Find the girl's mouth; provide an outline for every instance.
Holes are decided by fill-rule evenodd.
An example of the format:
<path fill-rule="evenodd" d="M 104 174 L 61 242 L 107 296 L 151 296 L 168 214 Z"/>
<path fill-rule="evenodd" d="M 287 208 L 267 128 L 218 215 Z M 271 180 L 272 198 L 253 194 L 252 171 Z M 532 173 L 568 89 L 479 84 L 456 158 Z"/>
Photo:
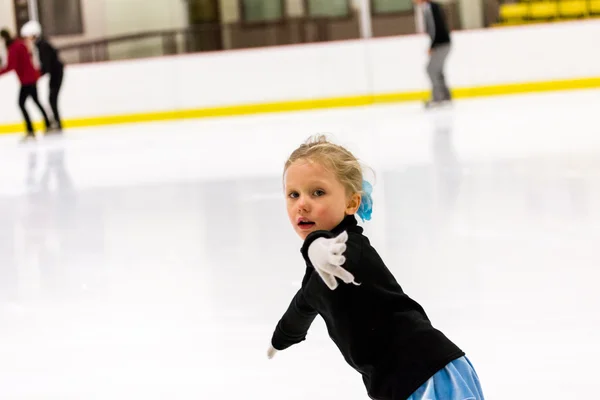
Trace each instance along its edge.
<path fill-rule="evenodd" d="M 297 223 L 298 227 L 303 230 L 307 230 L 311 228 L 315 225 L 315 223 L 306 219 L 302 218 L 300 218 Z"/>

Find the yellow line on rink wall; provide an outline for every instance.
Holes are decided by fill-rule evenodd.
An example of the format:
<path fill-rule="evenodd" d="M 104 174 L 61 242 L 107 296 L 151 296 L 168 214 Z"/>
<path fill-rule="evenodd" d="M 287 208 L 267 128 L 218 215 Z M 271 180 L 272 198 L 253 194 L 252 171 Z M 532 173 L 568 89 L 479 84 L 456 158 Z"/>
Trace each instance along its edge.
<path fill-rule="evenodd" d="M 217 117 L 239 116 L 243 115 L 302 111 L 335 108 L 362 106 L 390 103 L 395 103 L 427 100 L 429 91 L 410 91 L 406 92 L 380 93 L 367 95 L 348 96 L 317 99 L 299 100 L 215 107 L 197 109 L 166 111 L 69 119 L 64 122 L 65 129 L 71 128 L 92 127 L 123 124 Z M 460 99 L 480 97 L 567 90 L 600 88 L 600 77 L 506 84 L 473 87 L 453 88 L 451 93 L 455 99 Z M 23 133 L 25 126 L 21 123 L 0 124 L 0 134 Z M 38 132 L 43 129 L 41 122 L 36 122 L 35 127 Z"/>
<path fill-rule="evenodd" d="M 454 98 L 468 98 L 488 96 L 511 95 L 516 94 L 571 90 L 600 88 L 600 77 L 595 77 L 591 78 L 570 79 L 560 80 L 522 83 L 505 84 L 499 85 L 464 88 L 459 88 L 453 91 Z"/>

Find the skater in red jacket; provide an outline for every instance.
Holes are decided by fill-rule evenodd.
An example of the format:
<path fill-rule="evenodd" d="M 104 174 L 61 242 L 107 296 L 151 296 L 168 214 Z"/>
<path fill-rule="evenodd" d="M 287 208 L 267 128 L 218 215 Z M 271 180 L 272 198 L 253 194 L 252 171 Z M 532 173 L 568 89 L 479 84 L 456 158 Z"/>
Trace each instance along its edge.
<path fill-rule="evenodd" d="M 24 42 L 17 39 L 13 39 L 8 31 L 4 29 L 0 32 L 0 36 L 5 40 L 8 53 L 8 65 L 4 68 L 0 69 L 0 76 L 13 70 L 16 72 L 21 84 L 19 99 L 19 107 L 21 108 L 26 124 L 27 130 L 26 139 L 35 137 L 33 126 L 25 105 L 27 98 L 31 96 L 43 116 L 47 131 L 50 126 L 50 122 L 46 113 L 38 99 L 37 86 L 37 82 L 40 76 L 40 72 L 36 70 L 33 64 L 30 52 Z"/>

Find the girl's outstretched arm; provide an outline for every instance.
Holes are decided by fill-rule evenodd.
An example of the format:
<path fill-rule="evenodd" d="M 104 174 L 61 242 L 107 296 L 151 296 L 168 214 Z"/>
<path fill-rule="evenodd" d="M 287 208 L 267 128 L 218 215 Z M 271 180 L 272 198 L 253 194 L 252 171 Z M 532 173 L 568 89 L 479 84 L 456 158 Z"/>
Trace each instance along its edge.
<path fill-rule="evenodd" d="M 271 345 L 274 350 L 283 350 L 306 339 L 306 335 L 318 312 L 309 305 L 305 299 L 301 288 L 296 294 L 292 300 L 287 310 L 278 323 L 272 337 Z M 269 359 L 275 353 L 269 350 Z"/>

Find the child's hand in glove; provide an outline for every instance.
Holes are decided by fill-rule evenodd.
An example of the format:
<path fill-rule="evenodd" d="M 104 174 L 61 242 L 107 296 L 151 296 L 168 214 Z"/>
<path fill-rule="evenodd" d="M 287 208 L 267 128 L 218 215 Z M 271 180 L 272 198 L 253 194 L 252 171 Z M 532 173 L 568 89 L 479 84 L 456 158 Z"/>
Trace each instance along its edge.
<path fill-rule="evenodd" d="M 336 276 L 346 283 L 353 283 L 358 285 L 354 280 L 354 276 L 342 267 L 345 262 L 345 258 L 343 255 L 346 249 L 346 242 L 349 234 L 345 231 L 334 238 L 318 238 L 311 243 L 308 249 L 308 256 L 312 264 L 317 272 L 326 284 L 331 290 L 335 290 L 338 284 Z"/>

